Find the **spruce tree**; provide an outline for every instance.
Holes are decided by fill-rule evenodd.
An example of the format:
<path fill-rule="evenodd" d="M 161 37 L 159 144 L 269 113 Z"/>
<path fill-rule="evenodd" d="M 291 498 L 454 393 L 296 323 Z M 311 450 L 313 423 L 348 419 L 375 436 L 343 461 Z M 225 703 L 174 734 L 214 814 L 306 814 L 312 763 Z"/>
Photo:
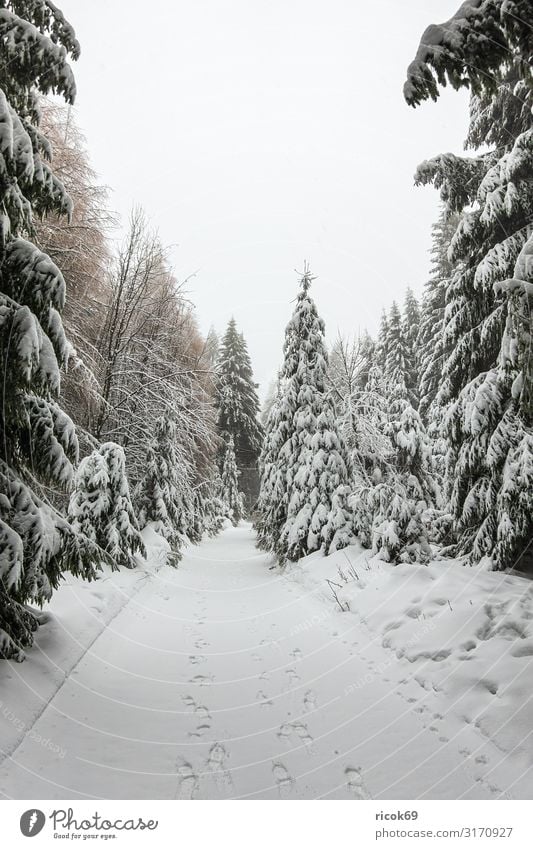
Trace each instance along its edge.
<path fill-rule="evenodd" d="M 244 508 L 242 494 L 239 488 L 239 472 L 237 467 L 233 437 L 230 435 L 226 448 L 221 479 L 222 489 L 222 496 L 227 512 L 226 514 L 234 526 L 237 526 L 243 517 L 244 513 Z"/>
<path fill-rule="evenodd" d="M 509 487 L 509 469 L 519 469 L 518 480 L 528 482 L 527 447 L 530 443 L 531 425 L 528 400 L 531 375 L 527 365 L 532 338 L 530 276 L 528 261 L 533 195 L 533 124 L 531 113 L 533 98 L 530 69 L 533 15 L 530 2 L 487 1 L 463 6 L 445 25 L 433 27 L 430 41 L 424 38 L 414 63 L 409 68 L 405 94 L 413 105 L 428 97 L 437 98 L 439 85 L 448 80 L 456 87 L 469 86 L 473 92 L 467 145 L 484 151 L 472 158 L 443 155 L 419 167 L 417 182 L 434 184 L 440 191 L 448 213 L 457 212 L 461 216 L 448 253 L 455 267 L 446 294 L 444 344 L 448 350 L 437 400 L 446 409 L 447 491 L 454 520 L 455 546 L 452 553 L 467 554 L 476 562 L 485 556 L 495 569 L 515 565 L 530 541 L 531 525 L 523 520 L 523 486 Z M 511 544 L 502 543 L 506 534 Z"/>
<path fill-rule="evenodd" d="M 235 319 L 231 318 L 220 345 L 216 371 L 216 390 L 217 428 L 222 440 L 221 464 L 223 462 L 226 444 L 231 436 L 234 442 L 236 462 L 241 476 L 241 485 L 249 507 L 256 500 L 258 489 L 258 476 L 257 465 L 262 443 L 263 431 L 259 418 L 260 407 L 249 354 L 243 335 L 238 332 Z"/>
<path fill-rule="evenodd" d="M 113 568 L 121 567 L 134 568 L 136 564 L 133 556 L 137 553 L 146 556 L 146 551 L 139 530 L 130 496 L 124 451 L 118 444 L 108 442 L 103 444 L 80 462 L 74 481 L 74 485 L 69 506 L 69 518 L 72 526 L 76 532 L 83 535 L 99 547 L 104 558 L 110 559 Z"/>
<path fill-rule="evenodd" d="M 419 382 L 418 369 L 418 340 L 420 325 L 420 308 L 418 302 L 411 289 L 407 288 L 402 319 L 402 335 L 405 345 L 405 383 L 407 391 L 407 396 L 413 405 L 417 410 L 419 403 L 419 395 L 418 386 Z"/>
<path fill-rule="evenodd" d="M 0 657 L 23 660 L 23 649 L 31 644 L 38 620 L 24 606 L 28 601 L 42 606 L 58 585 L 65 569 L 89 578 L 94 575 L 94 547 L 73 532 L 70 526 L 46 500 L 44 486 L 65 491 L 72 478 L 79 448 L 73 425 L 59 405 L 60 369 L 67 365 L 71 350 L 63 331 L 61 316 L 65 299 L 65 282 L 57 266 L 31 243 L 33 216 L 49 213 L 69 216 L 72 203 L 49 165 L 50 146 L 40 130 L 39 97 L 53 92 L 72 104 L 75 94 L 75 82 L 67 57 L 78 58 L 80 48 L 70 25 L 52 3 L 36 0 L 31 3 L 14 1 L 0 4 L 0 21 L 3 71 L 0 86 L 0 349 L 2 459 L 0 465 Z"/>
<path fill-rule="evenodd" d="M 140 529 L 144 528 L 149 522 L 155 522 L 163 536 L 170 542 L 175 556 L 179 555 L 182 543 L 183 521 L 183 492 L 190 489 L 190 482 L 186 465 L 178 450 L 176 426 L 175 422 L 167 413 L 155 420 L 154 436 L 147 450 L 144 475 L 136 488 L 135 499 Z"/>
<path fill-rule="evenodd" d="M 300 281 L 300 288 L 292 318 L 286 328 L 284 348 L 284 364 L 281 372 L 279 396 L 270 413 L 264 449 L 261 460 L 262 477 L 258 508 L 259 544 L 275 552 L 280 562 L 295 560 L 325 546 L 329 548 L 335 535 L 336 545 L 346 544 L 350 537 L 350 523 L 348 511 L 344 516 L 346 524 L 341 528 L 333 525 L 325 532 L 332 509 L 332 498 L 337 492 L 337 505 L 344 505 L 344 488 L 348 481 L 347 455 L 342 438 L 337 431 L 333 404 L 327 392 L 327 370 L 328 358 L 324 338 L 324 324 L 309 293 L 312 277 L 307 267 Z M 336 508 L 335 523 L 340 522 L 341 510 Z"/>

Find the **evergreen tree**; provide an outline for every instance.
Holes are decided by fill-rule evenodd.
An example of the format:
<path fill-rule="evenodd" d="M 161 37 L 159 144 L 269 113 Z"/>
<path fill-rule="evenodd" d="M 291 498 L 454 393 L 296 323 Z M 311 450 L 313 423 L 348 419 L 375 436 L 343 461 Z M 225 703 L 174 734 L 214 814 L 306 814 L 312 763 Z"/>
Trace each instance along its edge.
<path fill-rule="evenodd" d="M 416 387 L 409 388 L 409 383 L 415 383 L 413 356 L 406 333 L 405 323 L 397 304 L 393 302 L 387 319 L 386 356 L 384 370 L 384 375 L 387 386 L 387 393 L 392 401 L 396 398 L 409 399 L 410 403 L 415 404 Z"/>
<path fill-rule="evenodd" d="M 429 43 L 425 37 L 410 69 L 405 94 L 413 105 L 428 97 L 437 98 L 438 86 L 448 79 L 455 87 L 470 86 L 472 93 L 468 146 L 486 149 L 474 159 L 443 155 L 419 167 L 418 183 L 433 183 L 440 191 L 448 213 L 455 212 L 461 216 L 448 253 L 455 267 L 446 294 L 444 344 L 448 352 L 437 399 L 447 410 L 447 490 L 454 519 L 455 553 L 468 554 L 476 561 L 486 556 L 496 569 L 513 565 L 529 542 L 532 527 L 524 521 L 522 485 L 509 488 L 509 469 L 520 468 L 519 481 L 528 481 L 527 447 L 530 443 L 531 423 L 528 411 L 531 375 L 527 365 L 532 338 L 530 276 L 527 260 L 533 201 L 533 132 L 531 112 L 533 97 L 530 68 L 533 14 L 530 2 L 487 1 L 465 5 L 445 25 L 433 27 Z M 502 540 L 512 524 L 508 546 Z"/>
<path fill-rule="evenodd" d="M 453 271 L 453 266 L 448 257 L 448 250 L 459 221 L 458 214 L 448 215 L 443 208 L 436 224 L 433 225 L 433 233 L 431 255 L 431 273 L 425 286 L 422 302 L 417 349 L 419 380 L 418 390 L 420 398 L 419 411 L 427 426 L 434 417 L 429 412 L 436 398 L 441 380 L 447 351 L 444 344 L 444 336 L 446 296 Z"/>
<path fill-rule="evenodd" d="M 402 336 L 405 346 L 405 383 L 408 397 L 414 407 L 418 409 L 419 401 L 418 386 L 419 382 L 418 373 L 418 340 L 420 325 L 420 308 L 418 302 L 411 289 L 408 288 L 406 294 L 403 314 L 402 319 Z"/>
<path fill-rule="evenodd" d="M 0 464 L 0 657 L 23 660 L 23 649 L 31 644 L 38 620 L 24 606 L 28 601 L 42 606 L 58 585 L 65 569 L 89 578 L 94 576 L 94 547 L 73 533 L 72 528 L 44 498 L 42 486 L 65 490 L 71 480 L 79 449 L 73 425 L 58 404 L 60 389 L 60 368 L 66 366 L 71 350 L 63 331 L 61 316 L 65 299 L 65 282 L 57 267 L 31 243 L 33 215 L 70 215 L 71 202 L 48 163 L 50 148 L 40 129 L 39 96 L 53 92 L 72 104 L 75 94 L 74 78 L 67 57 L 77 58 L 80 50 L 72 28 L 52 3 L 36 0 L 29 2 L 1 3 L 0 20 L 3 71 L 0 85 L 0 353 L 2 458 Z"/>
<path fill-rule="evenodd" d="M 263 431 L 259 418 L 260 407 L 249 354 L 243 335 L 238 332 L 235 320 L 231 318 L 221 343 L 217 360 L 216 403 L 218 413 L 217 426 L 223 441 L 223 452 L 230 436 L 233 438 L 237 465 L 241 475 L 241 482 L 248 504 L 250 505 L 256 500 L 258 489 L 258 478 L 257 465 L 262 443 Z"/>
<path fill-rule="evenodd" d="M 155 423 L 153 439 L 147 450 L 144 476 L 137 486 L 135 501 L 137 505 L 139 525 L 142 529 L 150 522 L 157 523 L 160 531 L 170 542 L 175 555 L 179 555 L 183 530 L 183 490 L 190 490 L 190 482 L 185 462 L 178 452 L 176 426 L 175 421 L 167 414 L 158 418 Z"/>
<path fill-rule="evenodd" d="M 291 415 L 287 405 L 287 398 L 281 395 L 281 375 L 278 384 L 278 395 L 271 407 L 267 420 L 264 441 L 259 463 L 260 479 L 260 490 L 256 508 L 254 527 L 257 533 L 257 546 L 263 550 L 274 551 L 287 516 L 286 456 L 280 452 L 289 436 Z"/>
<path fill-rule="evenodd" d="M 324 325 L 308 292 L 313 278 L 307 268 L 302 277 L 295 309 L 285 332 L 284 361 L 280 383 L 280 396 L 269 416 L 265 446 L 261 460 L 262 475 L 259 502 L 259 544 L 275 551 L 281 563 L 299 558 L 326 545 L 330 546 L 334 537 L 337 547 L 350 538 L 350 521 L 347 511 L 343 528 L 331 526 L 325 534 L 332 507 L 332 497 L 337 492 L 337 504 L 343 505 L 344 492 L 339 490 L 348 483 L 347 457 L 342 439 L 337 432 L 333 404 L 326 390 L 328 358 L 324 338 Z M 342 512 L 336 509 L 335 522 L 339 521 Z"/>
<path fill-rule="evenodd" d="M 131 501 L 125 466 L 125 457 L 123 449 L 114 443 L 105 443 L 81 461 L 75 476 L 74 486 L 69 505 L 69 519 L 75 531 L 94 542 L 109 559 L 114 567 L 124 566 L 128 568 L 135 568 L 135 552 L 146 556 L 144 544 L 141 537 Z"/>
<path fill-rule="evenodd" d="M 227 516 L 235 527 L 238 525 L 244 514 L 244 508 L 242 494 L 239 489 L 239 472 L 237 467 L 234 446 L 233 437 L 230 435 L 226 448 L 221 480 L 222 486 L 222 497 L 227 510 Z"/>
<path fill-rule="evenodd" d="M 375 354 L 375 364 L 379 366 L 384 373 L 388 352 L 388 338 L 389 330 L 387 314 L 383 309 L 381 317 Z"/>

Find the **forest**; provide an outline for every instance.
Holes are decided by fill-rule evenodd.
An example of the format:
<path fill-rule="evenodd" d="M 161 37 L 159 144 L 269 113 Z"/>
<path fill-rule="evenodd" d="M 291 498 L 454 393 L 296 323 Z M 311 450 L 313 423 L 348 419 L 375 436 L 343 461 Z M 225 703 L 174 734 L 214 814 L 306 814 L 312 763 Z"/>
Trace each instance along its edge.
<path fill-rule="evenodd" d="M 383 310 L 377 334 L 357 330 L 330 343 L 316 303 L 312 257 L 295 259 L 299 277 L 288 267 L 287 325 L 274 380 L 268 388 L 257 383 L 247 341 L 235 318 L 203 334 L 185 280 L 177 279 L 168 251 L 143 208 L 135 205 L 127 222 L 120 221 L 91 162 L 91 152 L 75 114 L 75 63 L 81 51 L 73 26 L 50 0 L 0 0 L 0 334 L 2 382 L 0 484 L 0 659 L 29 664 L 50 622 L 49 606 L 63 586 L 100 585 L 104 576 L 141 571 L 151 562 L 154 534 L 164 550 L 164 566 L 179 573 L 190 551 L 211 552 L 214 540 L 240 528 L 251 535 L 266 580 L 316 571 L 333 555 L 339 578 L 326 580 L 341 614 L 351 608 L 341 591 L 361 578 L 350 557 L 359 550 L 368 570 L 384 563 L 407 581 L 405 570 L 478 575 L 478 601 L 494 623 L 493 583 L 487 584 L 487 572 L 526 577 L 533 568 L 533 82 L 533 9 L 529 0 L 467 0 L 447 23 L 429 25 L 407 70 L 403 96 L 411 108 L 438 98 L 445 86 L 470 93 L 465 155 L 443 153 L 414 166 L 416 186 L 432 186 L 439 196 L 439 217 L 426 223 L 432 234 L 431 271 L 420 295 L 407 287 Z M 213 742 L 207 766 L 231 790 L 221 744 Z M 198 776 L 184 760 L 177 772 L 191 798 L 198 792 Z M 293 784 L 284 764 L 274 761 L 273 779 L 280 795 Z M 347 765 L 347 785 L 358 798 L 369 798 L 358 771 Z M 278 734 L 310 745 L 307 728 L 291 721 Z M 272 704 L 261 688 L 256 703 Z M 435 603 L 454 611 L 449 597 Z M 305 710 L 315 704 L 307 689 Z M 448 657 L 435 649 L 434 661 Z"/>

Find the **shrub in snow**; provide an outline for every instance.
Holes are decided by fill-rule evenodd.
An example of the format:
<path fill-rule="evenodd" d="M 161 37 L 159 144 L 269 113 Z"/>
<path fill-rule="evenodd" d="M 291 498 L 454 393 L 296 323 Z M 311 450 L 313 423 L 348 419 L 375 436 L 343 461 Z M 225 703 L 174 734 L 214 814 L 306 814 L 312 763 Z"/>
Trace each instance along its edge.
<path fill-rule="evenodd" d="M 135 553 L 146 556 L 144 544 L 141 537 L 131 501 L 125 466 L 125 457 L 123 449 L 114 443 L 104 443 L 101 447 L 82 460 L 75 475 L 74 486 L 69 505 L 69 517 L 72 527 L 96 544 L 104 556 L 108 557 L 115 568 L 122 566 L 129 568 L 135 568 Z"/>
<path fill-rule="evenodd" d="M 88 541 L 76 536 L 67 522 L 42 498 L 42 487 L 68 488 L 79 448 L 72 423 L 59 406 L 60 368 L 67 365 L 71 349 L 64 335 L 61 316 L 65 298 L 65 282 L 55 263 L 21 235 L 32 233 L 32 214 L 70 214 L 71 203 L 61 183 L 54 176 L 48 163 L 50 146 L 40 131 L 39 97 L 52 91 L 73 103 L 76 86 L 66 57 L 78 58 L 79 48 L 72 29 L 52 3 L 40 2 L 1 4 L 0 13 L 3 70 L 0 85 L 0 354 L 2 456 L 0 472 L 0 657 L 23 660 L 24 648 L 31 645 L 38 620 L 25 606 L 28 601 L 42 606 L 58 585 L 64 570 L 90 577 L 94 575 L 93 548 Z"/>

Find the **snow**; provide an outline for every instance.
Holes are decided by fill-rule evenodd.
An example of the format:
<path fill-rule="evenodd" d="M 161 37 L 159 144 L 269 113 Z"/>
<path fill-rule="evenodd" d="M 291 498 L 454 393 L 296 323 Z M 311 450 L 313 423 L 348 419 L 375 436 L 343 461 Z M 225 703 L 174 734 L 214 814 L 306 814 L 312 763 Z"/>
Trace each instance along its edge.
<path fill-rule="evenodd" d="M 89 584 L 69 578 L 52 600 L 27 661 L 21 665 L 4 663 L 0 669 L 0 732 L 6 757 L 0 767 L 0 790 L 6 798 L 390 798 L 531 798 L 533 747 L 530 737 L 530 662 L 533 655 L 533 584 L 518 576 L 477 571 L 452 561 L 392 566 L 372 559 L 356 545 L 325 558 L 316 552 L 282 573 L 268 568 L 273 558 L 257 551 L 253 532 L 247 523 L 186 550 L 178 570 L 164 564 L 169 545 L 149 526 L 143 534 L 149 557 L 137 569 L 110 573 Z M 332 595 L 332 586 L 342 603 L 343 613 Z"/>

